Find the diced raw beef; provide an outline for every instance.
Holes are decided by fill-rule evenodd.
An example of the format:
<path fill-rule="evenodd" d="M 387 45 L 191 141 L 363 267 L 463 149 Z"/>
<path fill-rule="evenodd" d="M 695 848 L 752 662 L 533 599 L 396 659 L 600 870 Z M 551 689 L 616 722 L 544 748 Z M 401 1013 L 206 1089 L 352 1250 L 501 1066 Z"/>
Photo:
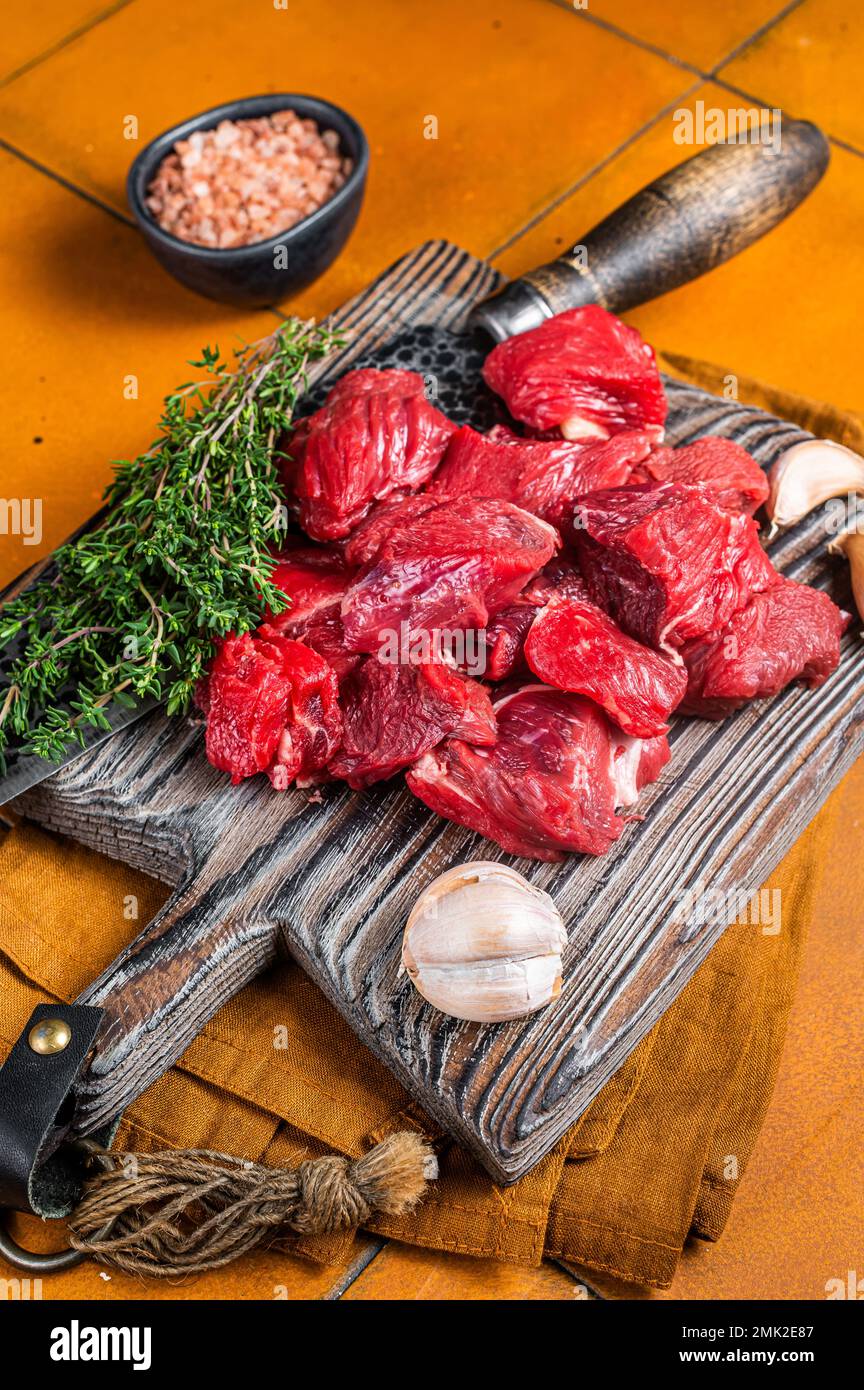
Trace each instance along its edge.
<path fill-rule="evenodd" d="M 299 500 L 301 525 L 316 541 L 346 538 L 376 500 L 421 487 L 435 471 L 454 427 L 425 397 L 422 377 L 410 371 L 363 369 L 347 373 L 331 391 L 323 408 L 300 422 L 282 450 L 291 456 L 284 469 L 285 487 Z"/>
<path fill-rule="evenodd" d="M 356 572 L 348 566 L 337 548 L 306 546 L 284 551 L 272 575 L 272 582 L 291 598 L 291 607 L 275 615 L 268 612 L 267 619 L 270 625 L 288 637 L 302 641 L 328 660 L 339 680 L 358 664 L 359 656 L 347 649 L 341 617 L 341 601 Z"/>
<path fill-rule="evenodd" d="M 406 634 L 409 641 L 425 633 L 484 628 L 490 616 L 512 604 L 525 584 L 551 559 L 559 544 L 558 534 L 552 527 L 521 509 L 496 499 L 463 498 L 445 501 L 406 524 L 396 524 L 381 539 L 376 552 L 342 602 L 342 615 L 348 646 L 357 651 L 377 652 L 387 633 Z"/>
<path fill-rule="evenodd" d="M 358 525 L 345 545 L 345 559 L 348 564 L 359 568 L 374 559 L 386 538 L 396 527 L 410 524 L 438 506 L 441 499 L 425 493 L 395 498 L 376 504 L 370 511 L 365 519 Z"/>
<path fill-rule="evenodd" d="M 619 837 L 626 821 L 616 814 L 616 807 L 631 804 L 643 784 L 656 776 L 670 755 L 665 738 L 637 741 L 617 733 L 597 705 L 579 696 L 532 684 L 498 701 L 494 707 L 498 725 L 498 740 L 492 748 L 474 748 L 454 737 L 420 759 L 406 775 L 411 791 L 438 813 L 497 842 L 506 852 L 544 860 L 559 860 L 567 850 L 602 855 Z"/>
<path fill-rule="evenodd" d="M 272 583 L 292 599 L 290 607 L 275 615 L 268 612 L 267 622 L 281 631 L 291 626 L 306 623 L 321 611 L 335 602 L 339 602 L 353 578 L 353 571 L 346 563 L 339 549 L 332 546 L 313 546 L 305 545 L 285 549 L 277 555 L 277 562 L 272 574 Z"/>
<path fill-rule="evenodd" d="M 657 780 L 662 769 L 670 761 L 671 753 L 665 736 L 642 739 L 619 732 L 617 728 L 611 727 L 612 753 L 611 773 L 613 784 L 613 798 L 616 808 L 629 809 L 635 805 L 643 787 Z M 636 815 L 631 819 L 641 819 Z"/>
<path fill-rule="evenodd" d="M 524 654 L 525 639 L 539 610 L 536 604 L 521 601 L 499 612 L 487 625 L 484 638 L 485 660 L 485 678 L 494 681 L 502 681 L 526 669 Z"/>
<path fill-rule="evenodd" d="M 755 460 L 740 445 L 726 438 L 709 436 L 677 449 L 662 447 L 646 458 L 639 471 L 650 480 L 704 485 L 718 504 L 729 511 L 745 511 L 752 515 L 767 499 L 769 491 L 767 476 Z"/>
<path fill-rule="evenodd" d="M 288 638 L 265 624 L 254 633 L 225 639 L 212 663 L 201 702 L 206 711 L 206 752 L 212 765 L 230 774 L 233 783 L 265 771 L 276 789 L 283 790 L 296 780 L 302 786 L 324 767 L 338 747 L 342 726 L 336 677 L 327 661 L 304 644 Z"/>
<path fill-rule="evenodd" d="M 591 602 L 565 598 L 554 600 L 537 615 L 525 642 L 525 655 L 529 668 L 548 685 L 592 698 L 625 733 L 647 739 L 666 732 L 668 715 L 680 703 L 687 685 L 686 669 L 624 634 L 603 611 Z"/>
<path fill-rule="evenodd" d="M 327 660 L 340 682 L 358 665 L 360 658 L 359 654 L 350 649 L 347 643 L 338 602 L 320 611 L 304 625 L 298 635 L 305 643 Z"/>
<path fill-rule="evenodd" d="M 497 426 L 487 435 L 480 434 L 466 425 L 452 436 L 441 466 L 428 488 L 428 495 L 498 497 L 519 506 L 557 526 L 571 515 L 575 498 L 600 489 L 629 484 L 635 465 L 649 458 L 653 440 L 644 432 L 628 431 L 608 440 L 588 445 L 561 440 L 525 440 Z"/>
<path fill-rule="evenodd" d="M 536 328 L 498 343 L 486 359 L 482 374 L 490 388 L 503 398 L 512 416 L 539 430 L 558 428 L 566 439 L 603 439 L 623 430 L 644 430 L 656 442 L 662 441 L 667 405 L 652 349 L 639 333 L 599 307 L 591 305 L 557 314 Z"/>
<path fill-rule="evenodd" d="M 330 764 L 331 775 L 345 779 L 355 790 L 392 776 L 438 744 L 451 733 L 471 743 L 490 744 L 495 742 L 496 726 L 488 693 L 481 684 L 461 676 L 443 662 L 435 661 L 409 665 L 382 661 L 370 656 L 342 683 L 343 745 Z"/>
<path fill-rule="evenodd" d="M 521 597 L 526 601 L 541 607 L 557 598 L 589 599 L 589 589 L 576 558 L 571 552 L 564 551 L 555 556 L 533 580 L 524 589 Z"/>
<path fill-rule="evenodd" d="M 554 599 L 571 597 L 590 603 L 587 585 L 574 558 L 568 555 L 557 555 L 544 568 L 525 588 L 514 605 L 500 611 L 487 625 L 484 642 L 486 658 L 485 676 L 492 681 L 503 681 L 515 675 L 527 673 L 529 669 L 524 652 L 525 640 L 539 611 Z"/>
<path fill-rule="evenodd" d="M 822 592 L 779 576 L 773 587 L 753 596 L 748 605 L 736 612 L 719 634 L 708 639 L 686 643 L 681 652 L 689 674 L 688 690 L 680 708 L 683 712 L 720 720 L 751 700 L 772 697 L 794 680 L 812 688 L 821 685 L 838 666 L 840 655 L 840 637 L 851 619 Z"/>
<path fill-rule="evenodd" d="M 775 583 L 777 574 L 759 543 L 758 528 L 749 515 L 731 513 L 718 506 L 703 487 L 667 483 L 598 492 L 577 503 L 573 535 L 591 595 L 633 638 L 670 653 L 687 640 L 718 631 L 751 596 Z"/>

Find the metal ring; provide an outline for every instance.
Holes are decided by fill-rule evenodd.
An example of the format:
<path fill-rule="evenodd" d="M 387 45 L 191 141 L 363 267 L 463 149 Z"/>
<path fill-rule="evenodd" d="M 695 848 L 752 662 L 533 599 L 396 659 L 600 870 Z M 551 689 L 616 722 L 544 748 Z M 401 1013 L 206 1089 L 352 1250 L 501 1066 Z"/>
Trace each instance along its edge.
<path fill-rule="evenodd" d="M 19 1245 L 8 1232 L 5 1225 L 5 1212 L 0 1208 L 0 1255 L 15 1268 L 29 1274 L 57 1273 L 75 1267 L 88 1257 L 87 1252 L 77 1250 L 71 1247 L 57 1252 L 43 1253 L 30 1251 Z M 72 1142 L 69 1146 L 83 1154 L 85 1166 L 101 1166 L 104 1170 L 113 1166 L 113 1161 L 109 1153 L 92 1139 L 84 1138 Z M 115 1224 L 112 1218 L 99 1234 L 99 1238 L 104 1238 Z"/>
<path fill-rule="evenodd" d="M 86 1253 L 72 1248 L 52 1253 L 40 1253 L 26 1250 L 11 1237 L 5 1226 L 2 1213 L 0 1213 L 0 1255 L 15 1268 L 29 1274 L 57 1273 L 76 1266 L 86 1258 Z"/>

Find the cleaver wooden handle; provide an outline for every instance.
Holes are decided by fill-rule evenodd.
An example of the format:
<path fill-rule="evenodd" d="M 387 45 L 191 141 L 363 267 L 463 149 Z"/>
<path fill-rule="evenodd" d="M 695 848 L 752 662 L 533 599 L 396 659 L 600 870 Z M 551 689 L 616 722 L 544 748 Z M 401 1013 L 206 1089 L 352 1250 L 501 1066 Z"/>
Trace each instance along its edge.
<path fill-rule="evenodd" d="M 717 144 L 706 148 L 642 189 L 597 225 L 565 255 L 511 282 L 473 311 L 470 321 L 500 340 L 538 325 L 552 314 L 594 302 L 617 314 L 650 300 L 699 277 L 748 247 L 791 213 L 813 189 L 827 169 L 830 153 L 825 135 L 810 122 L 781 118 L 778 144 Z"/>

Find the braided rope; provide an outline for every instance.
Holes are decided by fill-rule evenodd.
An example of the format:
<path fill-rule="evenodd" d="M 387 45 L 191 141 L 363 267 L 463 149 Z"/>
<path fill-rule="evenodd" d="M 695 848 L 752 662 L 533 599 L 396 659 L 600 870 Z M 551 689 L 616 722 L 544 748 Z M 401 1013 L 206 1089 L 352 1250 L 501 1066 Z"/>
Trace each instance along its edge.
<path fill-rule="evenodd" d="M 418 1133 L 401 1132 L 386 1139 L 357 1161 L 334 1155 L 303 1162 L 294 1170 L 275 1169 L 207 1150 L 166 1151 L 150 1154 L 112 1154 L 103 1156 L 104 1170 L 87 1180 L 81 1200 L 69 1220 L 71 1242 L 74 1248 L 131 1274 L 168 1277 L 218 1268 L 247 1253 L 285 1228 L 309 1235 L 361 1226 L 375 1210 L 399 1216 L 420 1201 L 428 1179 L 437 1177 L 437 1164 L 431 1147 Z"/>

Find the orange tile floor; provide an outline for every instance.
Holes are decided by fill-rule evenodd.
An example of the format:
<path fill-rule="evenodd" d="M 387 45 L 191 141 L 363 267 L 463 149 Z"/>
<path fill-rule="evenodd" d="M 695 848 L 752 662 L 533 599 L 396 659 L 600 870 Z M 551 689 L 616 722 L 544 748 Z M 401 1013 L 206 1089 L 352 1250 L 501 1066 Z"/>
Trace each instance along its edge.
<path fill-rule="evenodd" d="M 94 510 L 114 458 L 133 455 L 149 444 L 160 401 L 204 342 L 261 335 L 274 323 L 271 310 L 242 313 L 193 296 L 154 263 L 126 211 L 123 178 L 138 148 L 168 124 L 233 96 L 287 89 L 319 93 L 349 108 L 365 126 L 373 153 L 368 195 L 356 234 L 331 272 L 283 310 L 320 316 L 357 290 L 398 255 L 427 236 L 449 236 L 513 275 L 549 259 L 645 182 L 683 157 L 672 137 L 674 112 L 682 107 L 757 104 L 818 121 L 832 140 L 831 168 L 812 198 L 788 222 L 741 258 L 629 316 L 654 343 L 846 408 L 863 409 L 859 326 L 864 278 L 864 120 L 856 94 L 864 15 L 858 0 L 693 0 L 588 0 L 438 0 L 435 5 L 317 0 L 283 9 L 213 0 L 124 0 L 104 6 L 82 0 L 47 0 L 6 15 L 0 89 L 0 277 L 6 351 L 1 492 L 44 499 L 41 547 L 0 536 L 0 584 L 55 545 Z M 668 1298 L 815 1298 L 861 1247 L 861 1179 L 855 1095 L 861 1067 L 862 1021 L 849 989 L 861 972 L 860 910 L 846 868 L 860 846 L 864 769 L 859 765 L 835 794 L 836 849 L 817 911 L 775 1098 L 723 1241 L 688 1249 Z M 270 1298 L 278 1285 L 293 1299 L 568 1299 L 643 1295 L 553 1265 L 526 1271 L 369 1241 L 349 1268 L 321 1270 L 269 1253 L 197 1281 L 183 1297 Z M 94 1298 L 178 1296 L 176 1288 L 146 1288 L 90 1267 L 53 1280 L 45 1296 L 62 1297 L 74 1276 L 76 1294 Z M 424 117 L 438 116 L 438 140 L 423 139 Z M 138 142 L 123 138 L 129 114 L 138 117 Z M 138 399 L 125 398 L 124 378 L 138 377 Z"/>

